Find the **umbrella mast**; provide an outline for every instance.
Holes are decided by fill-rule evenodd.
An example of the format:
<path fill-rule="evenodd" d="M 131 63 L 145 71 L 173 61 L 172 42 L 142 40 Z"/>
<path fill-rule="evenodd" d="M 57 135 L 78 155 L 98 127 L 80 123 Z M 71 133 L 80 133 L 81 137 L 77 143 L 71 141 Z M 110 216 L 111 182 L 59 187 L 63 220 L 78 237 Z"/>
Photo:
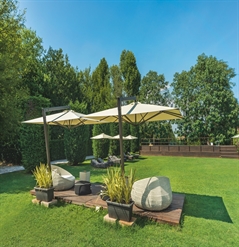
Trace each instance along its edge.
<path fill-rule="evenodd" d="M 42 108 L 42 113 L 44 125 L 44 131 L 45 141 L 46 151 L 47 159 L 47 163 L 50 169 L 51 169 L 50 162 L 50 156 L 49 139 L 49 135 L 46 119 L 46 112 L 50 112 L 55 111 L 64 110 L 68 109 L 69 111 L 70 107 L 68 106 L 57 106 L 59 107 Z"/>
<path fill-rule="evenodd" d="M 124 160 L 123 143 L 123 138 L 122 121 L 121 106 L 121 102 L 124 101 L 132 100 L 136 101 L 136 97 L 134 96 L 130 97 L 119 97 L 117 98 L 118 112 L 119 131 L 120 148 L 121 164 L 121 174 L 124 175 Z"/>

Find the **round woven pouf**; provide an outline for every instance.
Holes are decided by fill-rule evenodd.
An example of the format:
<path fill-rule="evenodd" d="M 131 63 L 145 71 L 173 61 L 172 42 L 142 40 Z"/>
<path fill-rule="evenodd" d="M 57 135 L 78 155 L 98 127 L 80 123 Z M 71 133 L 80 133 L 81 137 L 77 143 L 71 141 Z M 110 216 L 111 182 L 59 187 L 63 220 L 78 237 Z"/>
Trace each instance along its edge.
<path fill-rule="evenodd" d="M 170 184 L 169 178 L 163 176 L 160 176 L 156 177 L 151 177 L 139 180 L 134 183 L 132 189 L 131 195 L 132 199 L 137 207 L 147 210 L 154 211 L 160 211 L 167 208 L 171 203 L 172 201 L 172 192 Z"/>

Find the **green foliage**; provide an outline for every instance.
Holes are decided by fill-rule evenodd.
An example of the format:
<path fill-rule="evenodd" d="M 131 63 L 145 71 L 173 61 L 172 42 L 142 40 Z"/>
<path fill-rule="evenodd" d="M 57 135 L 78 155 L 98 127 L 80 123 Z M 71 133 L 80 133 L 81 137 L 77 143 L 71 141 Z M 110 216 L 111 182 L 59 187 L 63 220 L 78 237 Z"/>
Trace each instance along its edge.
<path fill-rule="evenodd" d="M 37 162 L 46 162 L 46 153 L 44 137 L 44 131 L 43 126 L 33 125 L 24 125 L 21 130 L 20 139 L 21 150 L 22 156 L 22 164 L 27 172 L 29 172 L 33 169 L 35 168 Z"/>
<path fill-rule="evenodd" d="M 44 80 L 44 97 L 49 98 L 53 106 L 67 105 L 70 101 L 74 101 L 78 100 L 81 96 L 81 92 L 77 78 L 77 70 L 72 67 L 69 62 L 68 56 L 63 54 L 63 49 L 55 50 L 50 47 L 46 55 L 44 56 L 43 61 L 45 69 Z"/>
<path fill-rule="evenodd" d="M 163 74 L 158 75 L 157 72 L 153 71 L 149 71 L 143 78 L 141 84 L 140 90 L 139 101 L 142 103 L 160 105 L 164 106 L 168 106 L 170 103 L 170 94 L 168 88 L 169 81 L 165 81 L 165 78 Z"/>
<path fill-rule="evenodd" d="M 172 101 L 170 95 L 168 88 L 168 81 L 165 81 L 165 78 L 163 74 L 158 75 L 156 71 L 149 71 L 145 77 L 143 77 L 141 84 L 139 101 L 142 103 L 160 105 L 165 106 L 169 106 Z M 162 121 L 158 122 L 150 122 L 140 125 L 140 130 L 141 138 L 172 138 L 173 134 L 172 128 L 170 123 L 166 121 Z"/>
<path fill-rule="evenodd" d="M 116 155 L 120 154 L 119 140 L 110 140 L 109 154 L 112 155 Z M 110 136 L 114 136 L 118 135 L 119 131 L 119 127 L 118 123 L 112 123 L 108 124 L 110 125 Z"/>
<path fill-rule="evenodd" d="M 31 96 L 39 96 L 44 95 L 44 83 L 43 85 L 44 79 L 44 65 L 42 61 L 42 56 L 44 55 L 44 51 L 42 43 L 42 41 L 38 36 L 37 38 L 36 32 L 33 31 L 26 28 L 22 30 L 22 41 L 24 49 L 24 56 L 23 54 L 25 64 L 24 68 L 22 71 L 22 75 L 21 75 L 24 86 L 27 87 L 28 91 Z"/>
<path fill-rule="evenodd" d="M 95 92 L 93 89 L 91 72 L 91 68 L 88 68 L 83 71 L 78 72 L 77 79 L 81 93 L 82 94 L 78 97 L 80 101 L 85 103 L 86 105 L 86 113 L 90 113 L 93 112 L 92 107 L 92 98 L 94 97 L 95 93 Z"/>
<path fill-rule="evenodd" d="M 87 152 L 87 144 L 89 137 L 89 126 L 79 126 L 79 127 L 72 129 L 65 129 L 64 139 L 65 153 L 67 159 L 71 165 L 77 165 L 85 160 L 85 159 Z"/>
<path fill-rule="evenodd" d="M 131 125 L 127 123 L 123 123 L 122 127 L 123 129 L 123 136 L 126 136 L 131 134 L 130 131 L 130 127 Z M 124 153 L 130 152 L 131 148 L 130 150 L 130 141 L 124 140 L 123 141 L 123 149 Z"/>
<path fill-rule="evenodd" d="M 77 127 L 69 129 L 65 129 L 64 134 L 64 140 L 65 154 L 67 159 L 72 165 L 76 165 L 84 161 L 87 154 L 87 149 L 88 145 L 87 144 L 89 140 L 90 136 L 89 135 L 89 126 L 87 125 L 81 125 Z M 81 104 L 77 101 L 73 103 L 72 102 L 70 103 L 71 109 L 72 109 L 78 112 L 84 112 L 86 108 L 86 104 Z"/>
<path fill-rule="evenodd" d="M 130 51 L 123 50 L 120 57 L 120 69 L 124 79 L 124 91 L 126 92 L 127 96 L 137 96 L 139 95 L 139 91 L 141 80 L 141 75 L 137 67 L 136 60 L 134 54 Z"/>
<path fill-rule="evenodd" d="M 99 64 L 93 72 L 92 75 L 92 89 L 94 93 L 92 96 L 92 105 L 91 107 L 92 111 L 98 111 L 103 110 L 109 108 L 111 101 L 111 87 L 109 78 L 110 78 L 109 70 L 107 62 L 104 57 L 100 62 Z"/>
<path fill-rule="evenodd" d="M 1 152 L 0 155 L 0 161 L 5 162 L 7 164 L 11 163 L 17 165 L 21 163 L 21 152 L 18 141 L 14 143 L 10 142 L 5 142 L 1 144 L 0 143 L 0 148 Z"/>
<path fill-rule="evenodd" d="M 20 143 L 22 158 L 22 163 L 27 172 L 29 172 L 35 168 L 36 164 L 41 162 L 46 163 L 46 152 L 45 145 L 44 130 L 43 125 L 22 124 L 20 135 Z M 24 112 L 24 119 L 26 120 L 38 117 L 42 115 L 42 107 L 49 107 L 49 100 L 42 97 L 30 97 L 22 103 L 22 107 Z"/>
<path fill-rule="evenodd" d="M 103 158 L 108 157 L 109 151 L 109 140 L 107 139 L 100 139 L 98 140 L 93 140 L 92 143 L 93 154 L 96 158 L 97 157 Z M 110 129 L 110 125 L 108 124 L 97 124 L 93 126 L 93 131 L 92 135 L 94 136 L 98 135 L 102 133 L 108 134 Z"/>
<path fill-rule="evenodd" d="M 174 135 L 170 122 L 166 121 L 162 121 L 158 122 L 148 122 L 141 125 L 140 126 L 140 133 L 141 139 L 146 138 L 151 138 L 162 139 L 160 138 L 169 139 L 174 139 L 175 136 Z"/>
<path fill-rule="evenodd" d="M 103 196 L 108 196 L 112 202 L 115 202 L 129 204 L 131 199 L 131 193 L 133 184 L 136 180 L 135 175 L 135 168 L 134 170 L 132 169 L 127 177 L 121 174 L 121 169 L 119 168 L 107 168 L 107 174 L 103 176 L 103 180 L 105 185 L 105 189 L 102 193 Z"/>
<path fill-rule="evenodd" d="M 50 157 L 52 161 L 57 160 L 65 159 L 66 158 L 64 144 L 64 135 L 63 136 L 63 137 L 58 139 L 52 140 L 50 140 Z M 52 133 L 56 126 L 52 126 L 51 133 L 52 135 Z M 63 133 L 64 133 L 64 129 L 61 127 L 63 131 Z"/>
<path fill-rule="evenodd" d="M 13 143 L 12 140 L 18 138 L 19 122 L 22 119 L 21 114 L 21 109 L 19 105 L 22 99 L 27 95 L 27 91 L 21 80 L 21 72 L 24 68 L 25 64 L 24 55 L 24 47 L 22 44 L 22 39 L 21 32 L 23 28 L 24 18 L 24 13 L 18 12 L 16 0 L 4 0 L 0 2 L 0 96 L 0 122 L 1 130 L 0 143 L 4 142 Z"/>
<path fill-rule="evenodd" d="M 112 82 L 113 88 L 113 94 L 114 106 L 117 106 L 117 102 L 116 100 L 117 98 L 122 96 L 123 86 L 123 80 L 121 72 L 119 66 L 115 65 L 114 65 L 110 67 L 110 74 Z"/>
<path fill-rule="evenodd" d="M 238 124 L 239 105 L 231 89 L 233 84 L 232 84 L 231 80 L 235 75 L 234 69 L 228 67 L 228 64 L 211 56 L 208 57 L 203 54 L 199 56 L 198 55 L 197 64 L 188 71 L 182 71 L 182 73 L 175 73 L 172 85 L 175 104 L 182 110 L 184 117 L 181 121 L 178 121 L 178 135 L 192 138 L 205 137 L 210 137 L 211 141 L 223 144 L 229 144 L 231 136 L 235 135 Z"/>
<path fill-rule="evenodd" d="M 42 188 L 51 188 L 53 185 L 51 169 L 50 169 L 49 165 L 46 165 L 42 163 L 40 163 L 40 166 L 36 166 L 35 170 L 33 170 L 33 174 L 35 178 L 36 182 L 36 186 Z"/>
<path fill-rule="evenodd" d="M 126 142 L 130 142 L 130 152 L 134 153 L 139 151 L 140 147 L 140 143 L 139 142 L 140 138 L 139 131 L 140 127 L 138 125 L 136 126 L 130 125 L 130 132 L 132 136 L 138 137 L 138 138 L 138 139 L 130 140 Z"/>

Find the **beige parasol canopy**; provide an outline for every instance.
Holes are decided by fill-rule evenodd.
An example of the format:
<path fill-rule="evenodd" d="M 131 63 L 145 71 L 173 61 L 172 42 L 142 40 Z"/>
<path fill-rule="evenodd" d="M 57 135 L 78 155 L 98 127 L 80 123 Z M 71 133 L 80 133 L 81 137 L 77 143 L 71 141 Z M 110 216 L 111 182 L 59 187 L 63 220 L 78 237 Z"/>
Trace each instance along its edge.
<path fill-rule="evenodd" d="M 90 138 L 94 140 L 99 139 L 113 139 L 113 137 L 108 135 L 104 133 L 102 133 L 96 136 Z"/>
<path fill-rule="evenodd" d="M 98 120 L 85 117 L 86 115 L 74 111 L 69 109 L 69 106 L 58 106 L 60 107 L 56 107 L 44 108 L 42 110 L 42 117 L 37 118 L 29 120 L 28 120 L 21 123 L 34 124 L 43 124 L 44 126 L 45 143 L 46 147 L 47 160 L 47 164 L 50 165 L 50 150 L 49 143 L 48 130 L 47 125 L 59 125 L 63 127 L 69 128 L 73 128 L 81 125 L 92 124 L 99 124 L 103 123 Z M 46 116 L 46 112 L 56 111 L 60 111 L 58 110 L 65 110 L 63 112 L 47 115 Z"/>
<path fill-rule="evenodd" d="M 137 137 L 130 135 L 129 135 L 125 137 L 127 140 L 131 140 L 138 139 Z"/>
<path fill-rule="evenodd" d="M 117 136 L 113 136 L 112 139 L 120 139 L 120 135 L 115 135 Z M 123 136 L 123 138 L 122 136 L 123 140 L 127 140 L 127 138 Z"/>
<path fill-rule="evenodd" d="M 170 120 L 177 119 L 181 119 L 182 117 L 181 113 L 178 108 L 174 108 L 163 106 L 147 104 L 143 104 L 139 102 L 134 102 L 127 105 L 122 106 L 121 108 L 122 122 L 127 122 L 134 125 L 141 124 L 146 122 L 155 121 Z M 96 112 L 85 116 L 89 118 L 107 122 L 118 122 L 118 108 L 116 107 L 117 108 L 113 108 L 102 111 Z"/>
<path fill-rule="evenodd" d="M 94 119 L 90 119 L 84 116 L 87 116 L 83 114 L 76 112 L 72 110 L 66 110 L 62 112 L 49 115 L 46 116 L 46 121 L 47 125 L 58 125 L 69 128 L 76 127 L 80 125 L 93 124 L 101 123 L 99 122 L 101 121 Z M 22 123 L 35 124 L 44 124 L 44 122 L 43 117 L 38 117 L 40 118 L 37 118 L 25 121 Z"/>

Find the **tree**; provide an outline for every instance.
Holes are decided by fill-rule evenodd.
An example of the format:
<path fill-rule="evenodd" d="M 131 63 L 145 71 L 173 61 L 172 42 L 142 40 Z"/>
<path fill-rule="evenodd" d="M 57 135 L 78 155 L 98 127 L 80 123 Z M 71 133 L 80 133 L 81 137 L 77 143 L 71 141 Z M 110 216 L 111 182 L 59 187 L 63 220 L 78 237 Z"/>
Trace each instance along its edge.
<path fill-rule="evenodd" d="M 140 91 L 140 95 L 139 99 L 141 103 L 152 104 L 166 106 L 170 105 L 171 101 L 172 101 L 170 95 L 168 88 L 169 81 L 165 81 L 165 78 L 163 74 L 159 74 L 154 71 L 149 71 L 143 78 L 141 84 Z M 171 138 L 173 134 L 171 124 L 167 121 L 163 121 L 161 122 L 149 122 L 142 125 L 140 127 L 141 138 Z"/>
<path fill-rule="evenodd" d="M 84 102 L 86 105 L 86 113 L 91 113 L 92 111 L 92 100 L 94 96 L 95 93 L 92 86 L 92 82 L 91 67 L 87 68 L 83 71 L 79 71 L 77 75 L 77 79 L 81 93 L 78 100 Z"/>
<path fill-rule="evenodd" d="M 117 106 L 117 98 L 122 96 L 123 86 L 123 80 L 121 72 L 119 66 L 115 65 L 114 65 L 110 67 L 110 74 L 112 82 L 112 93 L 114 102 L 114 106 Z"/>
<path fill-rule="evenodd" d="M 107 61 L 103 58 L 92 74 L 92 89 L 94 93 L 94 94 L 92 98 L 92 103 L 91 110 L 94 111 L 98 111 L 106 109 L 110 107 L 111 97 L 111 87 L 109 79 L 110 79 L 109 70 L 108 66 Z M 92 144 L 93 152 L 94 156 L 103 158 L 108 156 L 109 152 L 109 141 L 107 140 L 93 140 L 93 146 Z M 97 135 L 103 132 L 107 134 L 109 133 L 109 124 L 104 124 L 102 125 L 94 125 L 93 128 L 93 136 Z"/>
<path fill-rule="evenodd" d="M 127 96 L 138 96 L 139 92 L 141 77 L 140 73 L 137 67 L 136 60 L 134 54 L 130 51 L 123 50 L 120 57 L 120 69 L 124 79 L 124 89 L 126 93 Z"/>
<path fill-rule="evenodd" d="M 25 169 L 29 172 L 33 170 L 36 166 L 40 164 L 40 162 L 45 163 L 46 161 L 46 152 L 45 145 L 44 130 L 43 125 L 27 124 L 22 124 L 20 134 L 20 142 L 22 158 L 22 163 Z M 21 103 L 24 105 L 22 106 L 24 118 L 26 120 L 38 117 L 42 115 L 42 107 L 49 107 L 49 100 L 40 96 L 38 97 L 35 96 L 31 97 L 31 96 Z"/>
<path fill-rule="evenodd" d="M 55 50 L 50 47 L 46 55 L 44 56 L 43 60 L 45 68 L 44 79 L 44 97 L 49 98 L 51 101 L 53 106 L 67 105 L 71 100 L 74 101 L 78 100 L 81 95 L 80 87 L 77 79 L 77 75 L 78 71 L 71 66 L 69 62 L 68 56 L 63 54 L 63 49 Z"/>
<path fill-rule="evenodd" d="M 91 106 L 92 111 L 98 111 L 106 109 L 110 107 L 111 97 L 111 92 L 110 77 L 108 65 L 104 57 L 100 62 L 99 64 L 93 72 L 92 75 L 92 89 L 94 93 L 93 97 L 92 98 L 92 108 Z"/>
<path fill-rule="evenodd" d="M 88 142 L 90 137 L 89 134 L 89 126 L 87 125 L 83 125 L 78 127 L 69 129 L 65 129 L 64 136 L 64 140 L 65 154 L 67 159 L 71 165 L 77 165 L 85 160 L 87 153 Z M 71 109 L 72 109 L 78 112 L 84 112 L 86 108 L 86 104 L 82 103 L 81 104 L 77 101 L 73 103 L 70 103 Z"/>
<path fill-rule="evenodd" d="M 140 93 L 140 94 L 139 98 L 140 102 L 148 104 L 162 105 L 166 106 L 170 104 L 169 98 L 170 98 L 168 87 L 169 82 L 164 80 L 166 79 L 165 78 L 163 74 L 158 75 L 158 73 L 154 71 L 149 71 L 143 78 L 141 82 Z"/>
<path fill-rule="evenodd" d="M 96 157 L 100 158 L 104 158 L 108 157 L 109 153 L 109 140 L 107 139 L 101 139 L 99 140 L 93 140 L 93 146 L 92 144 L 93 150 L 93 155 Z M 108 134 L 110 130 L 110 124 L 95 124 L 93 128 L 93 136 L 99 135 L 100 133 L 104 133 Z"/>
<path fill-rule="evenodd" d="M 44 95 L 44 68 L 42 58 L 44 54 L 44 50 L 42 45 L 42 41 L 38 36 L 37 38 L 36 32 L 33 31 L 26 28 L 22 30 L 22 40 L 24 51 L 24 55 L 25 65 L 23 70 L 22 71 L 22 80 L 24 85 L 27 86 L 30 95 L 33 96 L 37 96 Z"/>
<path fill-rule="evenodd" d="M 137 96 L 139 95 L 139 91 L 141 79 L 141 76 L 139 71 L 137 67 L 136 60 L 134 54 L 130 51 L 123 50 L 121 54 L 120 61 L 120 67 L 124 80 L 124 89 L 127 96 Z M 135 139 L 137 140 L 132 140 L 130 143 L 130 150 L 134 152 L 138 149 L 139 145 L 139 139 Z M 130 126 L 130 131 L 132 135 L 136 135 L 138 136 L 139 131 L 139 127 L 137 126 Z M 124 144 L 125 150 L 126 150 L 128 144 Z"/>
<path fill-rule="evenodd" d="M 27 91 L 21 80 L 21 72 L 24 68 L 24 48 L 22 42 L 22 31 L 24 23 L 24 13 L 21 13 L 17 8 L 16 1 L 12 0 L 4 0 L 0 2 L 0 96 L 0 123 L 1 129 L 0 144 L 8 142 L 14 138 L 18 134 L 19 124 L 22 118 L 21 109 L 19 106 L 22 99 L 27 96 Z"/>
<path fill-rule="evenodd" d="M 236 132 L 238 125 L 239 106 L 237 101 L 233 94 L 232 89 L 233 84 L 231 80 L 235 75 L 234 69 L 230 68 L 224 61 L 215 59 L 217 58 L 209 55 L 209 57 L 203 54 L 199 56 L 198 55 L 197 64 L 188 71 L 182 71 L 182 73 L 175 73 L 172 85 L 175 104 L 180 107 L 183 113 L 184 117 L 178 124 L 178 135 L 188 137 L 194 139 L 205 137 L 209 137 L 211 142 L 217 142 L 221 144 L 226 144 L 230 143 L 230 139 Z"/>

